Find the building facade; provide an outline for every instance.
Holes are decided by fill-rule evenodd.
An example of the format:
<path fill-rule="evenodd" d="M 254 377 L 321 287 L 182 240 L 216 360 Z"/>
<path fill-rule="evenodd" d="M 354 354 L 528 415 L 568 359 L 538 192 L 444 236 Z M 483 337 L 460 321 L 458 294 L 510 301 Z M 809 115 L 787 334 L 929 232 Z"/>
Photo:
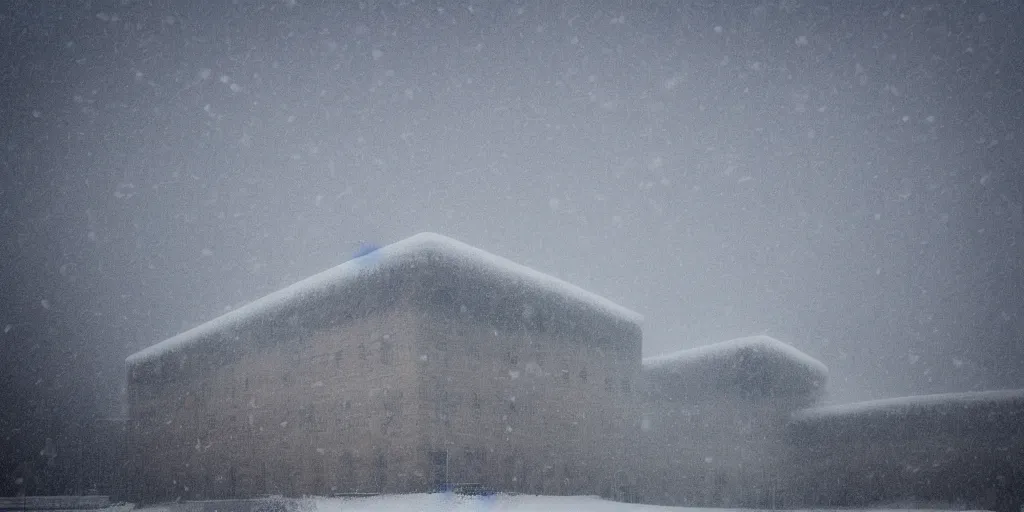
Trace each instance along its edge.
<path fill-rule="evenodd" d="M 772 508 L 780 505 L 786 449 L 785 430 L 792 412 L 821 400 L 827 379 L 827 367 L 788 345 L 767 336 L 754 336 L 704 346 L 643 360 L 643 415 L 639 442 L 642 472 L 641 493 L 648 503 L 685 506 Z"/>
<path fill-rule="evenodd" d="M 544 493 L 621 495 L 635 485 L 633 434 L 639 417 L 635 397 L 640 369 L 640 317 L 624 308 L 565 283 L 439 235 L 421 234 L 327 271 L 127 358 L 129 415 L 129 498 L 137 502 L 285 495 L 328 495 L 347 492 L 422 492 L 450 482 L 474 482 L 500 490 Z"/>
<path fill-rule="evenodd" d="M 766 336 L 743 338 L 641 360 L 640 315 L 571 285 L 439 235 L 421 234 L 378 250 L 296 284 L 129 357 L 126 473 L 124 498 L 140 504 L 182 500 L 429 491 L 453 483 L 473 483 L 500 491 L 561 495 L 588 494 L 655 504 L 738 508 L 849 507 L 901 502 L 954 502 L 1008 512 L 1024 504 L 1024 391 L 899 399 L 840 407 L 819 407 L 827 380 L 827 367 L 790 346 Z"/>
<path fill-rule="evenodd" d="M 859 507 L 882 504 L 915 504 L 919 506 L 940 503 L 1004 512 L 1018 512 L 1024 504 L 1024 390 L 997 391 L 916 396 L 808 409 L 796 413 L 787 429 L 785 504 L 790 507 Z"/>

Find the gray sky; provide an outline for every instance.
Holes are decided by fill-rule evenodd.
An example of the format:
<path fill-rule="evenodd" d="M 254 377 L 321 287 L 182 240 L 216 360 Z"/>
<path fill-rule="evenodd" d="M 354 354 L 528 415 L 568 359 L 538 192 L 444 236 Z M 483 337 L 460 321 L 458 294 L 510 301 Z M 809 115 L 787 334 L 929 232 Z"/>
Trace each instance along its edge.
<path fill-rule="evenodd" d="M 95 2 L 60 6 L 46 2 L 10 2 L 0 20 L 4 41 L 0 214 L 0 364 L 5 364 L 1 392 L 20 417 L 46 421 L 72 401 L 82 410 L 114 411 L 127 354 L 349 258 L 362 240 L 385 244 L 424 230 L 439 232 L 572 282 L 644 314 L 646 356 L 760 332 L 775 336 L 824 361 L 832 369 L 832 400 L 843 401 L 908 394 L 1024 386 L 1024 315 L 1021 311 L 1024 181 L 1020 177 L 1023 55 L 1016 26 L 1024 19 L 1020 2 L 662 2 L 638 3 L 310 2 L 286 2 Z"/>

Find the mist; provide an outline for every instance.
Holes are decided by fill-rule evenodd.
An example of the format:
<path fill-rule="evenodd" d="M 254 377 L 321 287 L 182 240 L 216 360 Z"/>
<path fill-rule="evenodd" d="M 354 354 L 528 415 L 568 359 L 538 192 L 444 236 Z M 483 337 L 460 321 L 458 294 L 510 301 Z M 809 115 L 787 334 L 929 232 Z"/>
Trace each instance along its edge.
<path fill-rule="evenodd" d="M 80 418 L 121 416 L 125 356 L 351 257 L 364 243 L 383 245 L 422 231 L 439 232 L 578 285 L 643 314 L 643 351 L 647 356 L 751 334 L 770 334 L 830 366 L 829 401 L 840 402 L 913 394 L 1024 387 L 1024 264 L 1024 182 L 1021 178 L 1024 52 L 1016 29 L 1024 18 L 1019 2 L 779 2 L 524 3 L 267 1 L 224 3 L 87 2 L 70 5 L 15 0 L 2 7 L 2 185 L 0 189 L 0 363 L 4 459 L 38 451 L 46 437 L 70 436 Z"/>

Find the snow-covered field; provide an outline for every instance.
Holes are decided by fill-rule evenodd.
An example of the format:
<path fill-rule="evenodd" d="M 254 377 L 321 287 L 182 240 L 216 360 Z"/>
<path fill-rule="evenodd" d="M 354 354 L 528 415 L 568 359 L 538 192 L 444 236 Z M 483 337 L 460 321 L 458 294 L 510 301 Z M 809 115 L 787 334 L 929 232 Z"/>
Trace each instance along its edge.
<path fill-rule="evenodd" d="M 464 512 L 500 511 L 505 512 L 567 512 L 574 511 L 611 512 L 698 512 L 729 512 L 733 509 L 709 509 L 632 504 L 604 500 L 594 496 L 547 496 L 525 495 L 500 495 L 484 497 L 463 496 L 450 494 L 410 494 L 406 495 L 391 495 L 363 498 L 328 499 L 324 498 L 309 500 L 307 504 L 309 512 L 387 512 L 402 511 L 435 512 L 447 511 Z M 919 509 L 892 507 L 901 512 L 919 512 L 938 509 Z M 843 512 L 855 512 L 845 508 Z"/>
<path fill-rule="evenodd" d="M 749 509 L 701 508 L 676 507 L 622 503 L 604 500 L 595 496 L 570 496 L 500 495 L 481 497 L 436 493 L 432 494 L 408 494 L 353 498 L 311 498 L 296 500 L 278 498 L 263 502 L 259 500 L 235 500 L 200 502 L 186 502 L 133 508 L 130 504 L 107 508 L 103 512 L 332 512 L 567 512 L 573 511 L 607 512 L 755 512 Z M 965 510 L 965 507 L 933 505 L 929 508 L 904 504 L 872 509 L 842 509 L 842 512 L 880 512 L 884 511 L 923 512 Z M 810 509 L 796 512 L 823 512 L 830 509 Z"/>
<path fill-rule="evenodd" d="M 449 511 L 466 512 L 498 511 L 505 512 L 561 512 L 566 511 L 625 512 L 687 510 L 682 508 L 631 504 L 603 500 L 594 496 L 546 496 L 524 495 L 499 495 L 478 497 L 439 493 L 429 494 L 393 495 L 365 498 L 333 499 L 320 499 L 312 500 L 311 509 L 316 512 L 381 512 L 404 511 L 431 512 Z"/>

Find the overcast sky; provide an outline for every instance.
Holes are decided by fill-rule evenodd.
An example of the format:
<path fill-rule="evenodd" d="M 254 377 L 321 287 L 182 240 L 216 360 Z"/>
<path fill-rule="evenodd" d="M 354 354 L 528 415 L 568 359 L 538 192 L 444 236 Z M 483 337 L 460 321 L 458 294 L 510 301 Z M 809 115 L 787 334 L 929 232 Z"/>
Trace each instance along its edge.
<path fill-rule="evenodd" d="M 1024 386 L 1022 120 L 1024 59 L 1018 29 L 1024 18 L 1020 1 L 918 2 L 714 1 L 612 2 L 315 2 L 311 1 L 125 2 L 7 2 L 2 9 L 0 244 L 0 361 L 4 399 L 45 418 L 67 400 L 85 397 L 103 411 L 116 411 L 124 356 L 351 257 L 362 239 L 383 245 L 424 230 L 442 233 L 579 285 L 643 314 L 645 356 L 761 332 L 791 343 L 830 366 L 834 402 L 920 393 Z"/>

